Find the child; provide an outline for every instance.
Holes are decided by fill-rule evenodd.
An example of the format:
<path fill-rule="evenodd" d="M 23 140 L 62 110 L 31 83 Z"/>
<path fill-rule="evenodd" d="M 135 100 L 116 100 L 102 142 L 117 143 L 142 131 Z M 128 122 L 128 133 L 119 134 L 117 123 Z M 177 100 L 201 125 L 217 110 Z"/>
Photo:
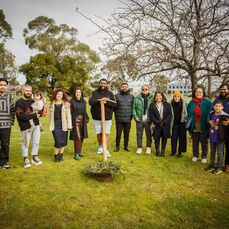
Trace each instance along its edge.
<path fill-rule="evenodd" d="M 34 95 L 34 100 L 35 100 L 33 104 L 31 105 L 33 109 L 34 110 L 32 111 L 37 113 L 41 115 L 39 116 L 42 116 L 44 108 L 44 101 L 42 92 L 38 91 L 36 91 Z M 31 126 L 31 130 L 33 130 L 35 128 L 33 120 L 31 120 L 33 119 L 29 120 Z M 40 128 L 42 132 L 43 130 L 43 128 L 41 124 L 40 123 Z"/>
<path fill-rule="evenodd" d="M 222 124 L 222 120 L 229 117 L 229 114 L 225 113 L 223 110 L 223 104 L 221 101 L 217 101 L 214 106 L 214 110 L 210 113 L 209 117 L 210 131 L 209 135 L 210 141 L 210 150 L 211 148 L 210 157 L 210 164 L 208 168 L 207 167 L 207 171 L 210 171 L 215 174 L 218 174 L 222 172 L 223 154 L 224 143 L 225 137 L 225 132 L 224 128 Z M 217 165 L 215 168 L 215 159 L 216 149 L 217 150 L 218 158 Z"/>

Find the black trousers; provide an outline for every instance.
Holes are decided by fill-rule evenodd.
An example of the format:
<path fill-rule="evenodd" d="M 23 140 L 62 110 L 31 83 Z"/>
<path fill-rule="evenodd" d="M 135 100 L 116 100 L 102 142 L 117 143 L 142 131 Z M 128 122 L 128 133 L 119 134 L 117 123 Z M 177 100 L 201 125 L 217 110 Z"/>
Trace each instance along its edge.
<path fill-rule="evenodd" d="M 184 124 L 185 123 L 179 123 L 181 124 L 174 125 L 172 129 L 171 143 L 172 153 L 174 155 L 176 154 L 177 150 L 177 143 L 178 145 L 178 154 L 180 154 L 187 151 L 187 137 L 186 130 Z"/>
<path fill-rule="evenodd" d="M 163 132 L 162 128 L 161 128 L 160 132 L 161 131 L 157 138 L 154 138 L 155 146 L 156 150 L 156 154 L 160 154 L 160 153 L 164 154 L 165 153 L 165 149 L 167 144 L 167 138 L 165 138 Z M 160 148 L 160 141 L 161 143 L 161 151 Z"/>
<path fill-rule="evenodd" d="M 142 144 L 143 132 L 145 128 L 146 138 L 147 138 L 146 147 L 151 147 L 152 141 L 151 133 L 150 128 L 150 123 L 148 122 L 136 122 L 136 126 L 137 138 L 137 144 L 138 148 L 142 148 Z"/>
<path fill-rule="evenodd" d="M 119 147 L 120 145 L 121 138 L 122 132 L 123 130 L 124 136 L 124 148 L 127 147 L 128 147 L 129 139 L 129 135 L 131 127 L 131 122 L 117 122 L 116 120 L 116 147 Z"/>
<path fill-rule="evenodd" d="M 225 142 L 225 149 L 226 147 L 225 156 L 225 165 L 229 165 L 229 140 L 228 138 Z"/>
<path fill-rule="evenodd" d="M 11 128 L 3 128 L 5 129 L 0 129 L 0 144 L 1 142 L 0 151 L 0 165 L 2 165 L 6 164 L 9 160 L 9 150 L 10 140 Z"/>
<path fill-rule="evenodd" d="M 206 137 L 203 133 L 199 132 L 193 132 L 192 135 L 192 144 L 193 152 L 193 156 L 198 158 L 199 156 L 199 143 L 201 143 L 202 153 L 201 157 L 204 158 L 206 158 L 208 153 L 208 142 L 207 135 Z"/>

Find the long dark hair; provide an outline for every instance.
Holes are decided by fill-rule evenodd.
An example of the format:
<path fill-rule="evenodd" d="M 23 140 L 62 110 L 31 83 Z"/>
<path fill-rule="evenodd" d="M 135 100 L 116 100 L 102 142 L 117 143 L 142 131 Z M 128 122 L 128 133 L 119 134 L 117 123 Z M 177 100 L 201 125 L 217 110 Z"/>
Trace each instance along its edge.
<path fill-rule="evenodd" d="M 203 97 L 206 97 L 207 95 L 205 91 L 205 88 L 204 87 L 199 85 L 200 86 L 198 86 L 194 89 L 192 94 L 192 98 L 196 98 L 195 94 L 197 90 L 197 89 L 201 89 L 203 92 Z"/>
<path fill-rule="evenodd" d="M 77 100 L 75 94 L 77 90 L 80 90 L 81 92 L 81 99 L 83 99 L 84 98 L 82 90 L 80 88 L 76 88 L 75 90 L 74 88 L 74 91 L 72 95 L 72 99 Z"/>
<path fill-rule="evenodd" d="M 167 101 L 167 100 L 163 92 L 161 91 L 156 91 L 154 95 L 152 103 L 155 104 L 156 104 L 156 95 L 159 94 L 162 96 L 162 103 L 168 102 Z"/>
<path fill-rule="evenodd" d="M 53 91 L 51 99 L 50 100 L 52 104 L 56 99 L 56 95 L 57 97 L 58 92 L 62 92 L 63 94 L 63 98 L 61 99 L 65 102 L 68 101 L 68 97 L 66 93 L 63 89 L 58 88 Z"/>

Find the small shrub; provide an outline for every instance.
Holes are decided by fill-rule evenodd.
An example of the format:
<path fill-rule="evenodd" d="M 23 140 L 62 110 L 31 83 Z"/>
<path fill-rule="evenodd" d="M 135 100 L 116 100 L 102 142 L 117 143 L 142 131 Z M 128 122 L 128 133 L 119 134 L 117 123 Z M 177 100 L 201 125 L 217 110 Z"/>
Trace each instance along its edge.
<path fill-rule="evenodd" d="M 99 176 L 106 176 L 110 175 L 115 176 L 121 173 L 120 164 L 112 161 L 98 161 L 100 162 L 92 163 L 88 165 L 81 171 L 83 175 L 90 177 Z"/>

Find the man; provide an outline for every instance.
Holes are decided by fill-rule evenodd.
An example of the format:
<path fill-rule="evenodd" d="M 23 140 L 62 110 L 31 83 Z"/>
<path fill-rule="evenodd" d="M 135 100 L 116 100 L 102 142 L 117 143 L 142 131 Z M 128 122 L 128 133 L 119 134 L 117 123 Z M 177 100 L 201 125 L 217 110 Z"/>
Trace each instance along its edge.
<path fill-rule="evenodd" d="M 34 101 L 31 97 L 32 97 L 32 90 L 31 86 L 26 85 L 22 87 L 22 91 L 23 97 L 17 101 L 15 106 L 17 119 L 19 124 L 22 135 L 22 150 L 23 162 L 24 168 L 29 168 L 31 167 L 31 163 L 29 159 L 28 158 L 28 150 L 30 141 L 32 138 L 32 153 L 31 151 L 32 159 L 32 163 L 36 165 L 41 165 L 42 161 L 38 158 L 38 154 L 40 139 L 40 127 L 39 120 L 40 114 L 33 112 L 32 106 L 31 106 Z M 34 127 L 32 127 L 29 120 L 31 120 L 32 118 L 34 125 Z"/>
<path fill-rule="evenodd" d="M 118 152 L 120 149 L 120 143 L 122 131 L 124 132 L 124 149 L 125 151 L 129 151 L 128 144 L 129 140 L 129 136 L 131 125 L 132 115 L 132 111 L 133 95 L 131 95 L 129 91 L 129 87 L 127 83 L 123 83 L 121 86 L 120 91 L 119 93 L 115 95 L 117 103 L 117 107 L 115 109 L 116 130 L 116 150 L 114 151 Z"/>
<path fill-rule="evenodd" d="M 12 95 L 8 93 L 6 93 L 7 91 L 8 81 L 4 78 L 0 78 L 0 140 L 1 144 L 0 149 L 0 168 L 4 169 L 8 169 L 11 167 L 7 164 L 9 160 L 9 152 L 10 140 L 11 128 L 14 123 L 15 115 L 15 110 Z"/>
<path fill-rule="evenodd" d="M 116 100 L 114 94 L 110 91 L 108 89 L 108 81 L 105 79 L 101 79 L 99 82 L 99 87 L 92 94 L 92 95 L 89 100 L 89 104 L 91 105 L 91 111 L 94 128 L 97 135 L 97 138 L 99 146 L 97 151 L 98 155 L 103 153 L 102 140 L 102 135 L 101 116 L 100 101 L 97 100 L 102 100 L 102 101 L 105 105 L 105 116 L 106 136 L 106 143 L 108 148 L 108 136 L 109 136 L 112 123 L 112 116 L 114 109 L 116 106 Z M 107 157 L 111 156 L 108 150 L 107 151 Z"/>
<path fill-rule="evenodd" d="M 142 151 L 142 142 L 143 132 L 145 128 L 145 131 L 147 140 L 146 149 L 146 154 L 151 154 L 151 149 L 152 139 L 151 135 L 150 124 L 148 116 L 148 109 L 150 105 L 152 102 L 152 96 L 149 91 L 149 86 L 144 84 L 141 88 L 141 93 L 134 98 L 133 105 L 133 116 L 136 122 L 137 142 L 137 146 L 138 148 L 136 153 L 141 155 Z"/>
<path fill-rule="evenodd" d="M 228 114 L 229 114 L 229 85 L 227 84 L 222 84 L 219 89 L 220 93 L 218 97 L 213 101 L 212 109 L 217 101 L 219 100 L 223 103 L 224 109 L 222 110 Z M 225 141 L 226 150 L 225 157 L 225 172 L 228 172 L 229 174 L 229 120 L 225 120 L 221 123 L 225 126 L 225 134 L 226 132 Z M 208 124 L 212 125 L 211 123 Z"/>

